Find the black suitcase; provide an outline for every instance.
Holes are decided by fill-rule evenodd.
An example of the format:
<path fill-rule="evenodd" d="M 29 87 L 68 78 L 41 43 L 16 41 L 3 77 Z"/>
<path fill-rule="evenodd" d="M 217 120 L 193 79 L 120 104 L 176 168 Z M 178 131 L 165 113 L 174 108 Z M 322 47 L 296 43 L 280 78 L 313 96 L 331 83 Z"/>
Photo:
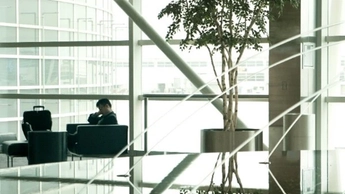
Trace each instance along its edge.
<path fill-rule="evenodd" d="M 51 113 L 49 110 L 45 110 L 45 107 L 43 106 L 33 106 L 33 110 L 29 111 L 25 111 L 23 114 L 23 118 L 22 129 L 24 134 L 27 140 L 27 132 L 30 131 L 42 131 L 51 130 L 52 126 L 52 122 Z"/>

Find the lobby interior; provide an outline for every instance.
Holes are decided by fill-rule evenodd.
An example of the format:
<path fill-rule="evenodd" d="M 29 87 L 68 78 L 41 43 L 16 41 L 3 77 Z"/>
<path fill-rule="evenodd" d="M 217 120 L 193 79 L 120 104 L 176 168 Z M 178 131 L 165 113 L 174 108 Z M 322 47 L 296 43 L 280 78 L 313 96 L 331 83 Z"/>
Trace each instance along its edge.
<path fill-rule="evenodd" d="M 220 111 L 210 102 L 218 100 L 217 93 L 205 94 L 199 90 L 205 85 L 213 89 L 215 83 L 204 51 L 180 51 L 178 38 L 166 43 L 164 39 L 167 28 L 167 20 L 157 20 L 158 12 L 170 1 L 166 0 L 17 0 L 0 1 L 0 68 L 0 106 L 4 110 L 0 115 L 0 133 L 15 133 L 18 140 L 24 140 L 21 123 L 23 113 L 36 105 L 43 105 L 52 112 L 53 122 L 52 131 L 66 131 L 66 123 L 85 123 L 88 115 L 96 110 L 95 104 L 99 98 L 110 98 L 120 124 L 128 125 L 129 154 L 124 156 L 119 153 L 113 158 L 97 158 L 69 159 L 64 162 L 29 165 L 26 157 L 15 157 L 13 167 L 6 167 L 7 159 L 5 153 L 0 153 L 0 193 L 18 194 L 27 193 L 128 193 L 133 194 L 160 193 L 169 194 L 208 187 L 219 153 L 201 153 L 200 148 L 200 129 L 221 127 L 222 123 Z M 262 132 L 262 150 L 238 151 L 240 175 L 244 186 L 252 193 L 267 193 L 340 194 L 345 193 L 345 130 L 343 116 L 345 105 L 345 13 L 345 3 L 341 0 L 303 0 L 298 9 L 287 6 L 280 20 L 269 22 L 269 38 L 262 40 L 263 51 L 248 51 L 245 62 L 246 75 L 259 74 L 254 80 L 244 80 L 239 94 L 239 117 L 243 127 L 255 128 Z M 301 116 L 301 121 L 296 127 L 310 132 L 305 139 L 289 138 L 289 133 L 285 133 L 295 116 Z M 215 182 L 219 184 L 221 168 L 217 165 Z M 312 142 L 306 147 L 299 147 L 304 141 Z"/>

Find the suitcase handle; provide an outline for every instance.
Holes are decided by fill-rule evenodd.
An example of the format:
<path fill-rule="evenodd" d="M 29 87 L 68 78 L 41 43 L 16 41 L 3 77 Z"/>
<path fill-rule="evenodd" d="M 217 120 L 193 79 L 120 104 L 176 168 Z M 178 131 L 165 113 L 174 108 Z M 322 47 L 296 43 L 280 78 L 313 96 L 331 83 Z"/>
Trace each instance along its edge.
<path fill-rule="evenodd" d="M 41 108 L 43 110 L 44 110 L 44 106 L 38 105 L 37 106 L 33 106 L 33 110 L 35 110 Z"/>

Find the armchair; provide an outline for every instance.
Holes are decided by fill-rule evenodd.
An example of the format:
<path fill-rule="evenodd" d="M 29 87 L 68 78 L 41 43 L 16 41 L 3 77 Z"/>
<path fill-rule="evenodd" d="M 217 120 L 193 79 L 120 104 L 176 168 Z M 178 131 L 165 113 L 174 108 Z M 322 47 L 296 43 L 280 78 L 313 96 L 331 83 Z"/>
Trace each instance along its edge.
<path fill-rule="evenodd" d="M 128 143 L 128 126 L 124 125 L 98 125 L 82 124 L 78 125 L 74 124 L 67 124 L 67 129 L 72 129 L 71 125 L 75 125 L 77 131 L 73 134 L 76 143 L 72 145 L 70 143 L 68 148 L 72 155 L 72 161 L 74 156 L 85 157 L 113 157 L 123 149 Z M 128 153 L 126 149 L 124 153 Z"/>

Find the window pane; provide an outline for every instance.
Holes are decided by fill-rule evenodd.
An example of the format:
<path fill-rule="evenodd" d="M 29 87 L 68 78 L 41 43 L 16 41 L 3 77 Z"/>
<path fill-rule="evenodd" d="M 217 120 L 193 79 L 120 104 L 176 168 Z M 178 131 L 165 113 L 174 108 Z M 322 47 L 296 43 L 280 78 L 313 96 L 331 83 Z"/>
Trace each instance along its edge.
<path fill-rule="evenodd" d="M 17 84 L 17 60 L 15 59 L 4 58 L 0 58 L 0 69 L 1 67 L 0 75 L 1 79 L 0 80 L 0 86 L 16 86 Z"/>
<path fill-rule="evenodd" d="M 169 18 L 163 18 L 159 20 L 157 16 L 158 16 L 158 13 L 172 0 L 142 0 L 142 14 L 145 19 L 153 26 L 155 26 L 155 31 L 156 31 L 163 37 L 165 37 L 165 35 L 168 29 L 168 26 L 171 21 Z M 175 39 L 183 38 L 183 37 L 185 33 L 181 31 L 174 36 Z M 147 35 L 143 32 L 142 35 L 143 39 L 148 39 Z M 156 6 L 151 6 L 154 5 Z"/>
<path fill-rule="evenodd" d="M 77 61 L 76 78 L 77 84 L 86 84 L 87 82 L 86 65 L 86 61 L 80 60 L 82 61 Z"/>
<path fill-rule="evenodd" d="M 12 23 L 16 23 L 16 1 L 12 0 L 1 0 L 0 3 L 0 22 Z"/>
<path fill-rule="evenodd" d="M 1 99 L 0 106 L 0 118 L 12 117 L 16 117 L 17 115 L 17 100 L 15 99 Z"/>
<path fill-rule="evenodd" d="M 96 76 L 94 75 L 95 71 L 94 70 L 97 65 L 97 61 L 87 61 L 86 67 L 87 69 L 87 78 L 88 76 L 87 83 L 91 85 L 92 85 L 96 83 Z"/>
<path fill-rule="evenodd" d="M 328 145 L 328 176 L 329 180 L 328 181 L 329 190 L 335 193 L 344 191 L 345 187 L 344 188 L 345 182 L 345 176 L 342 169 L 345 169 L 345 143 L 344 138 L 345 134 L 343 116 L 345 105 L 344 103 L 329 103 L 328 128 L 328 140 L 329 138 Z"/>
<path fill-rule="evenodd" d="M 41 0 L 41 16 L 42 22 L 41 20 L 41 25 L 48 26 L 52 26 L 57 27 L 58 25 L 58 19 L 57 21 L 58 13 L 58 9 L 57 11 L 58 6 L 57 5 L 57 1 L 45 0 Z"/>
<path fill-rule="evenodd" d="M 58 32 L 55 30 L 42 30 L 42 40 L 45 41 L 58 41 Z M 43 52 L 42 55 L 45 56 L 57 56 L 58 54 L 58 48 L 56 47 L 42 47 Z"/>
<path fill-rule="evenodd" d="M 16 99 L 1 99 L 0 104 L 0 118 L 15 117 L 19 116 L 18 115 L 17 111 L 18 107 L 18 104 Z M 6 123 L 7 121 L 3 122 L 0 122 L 1 127 L 0 128 L 1 129 L 6 131 L 9 132 L 17 133 L 17 127 L 11 128 L 7 128 L 2 126 L 8 125 Z M 14 90 L 0 90 L 0 93 L 16 93 L 16 91 Z M 8 126 L 12 125 L 9 121 Z"/>
<path fill-rule="evenodd" d="M 343 118 L 343 112 L 345 108 L 345 104 L 341 103 L 331 103 L 329 106 L 329 120 L 328 124 L 329 124 L 328 128 L 329 132 L 329 139 L 332 141 L 328 141 L 329 145 L 329 149 L 344 148 L 345 148 L 345 142 L 343 138 L 344 136 L 345 138 L 345 132 Z"/>
<path fill-rule="evenodd" d="M 96 5 L 96 0 L 87 0 L 87 3 L 90 7 L 91 5 L 94 6 Z"/>
<path fill-rule="evenodd" d="M 156 101 L 150 100 L 148 104 L 148 126 L 150 127 L 148 131 L 148 147 L 149 149 L 154 146 L 153 150 L 158 151 L 169 151 L 192 152 L 200 152 L 200 138 L 189 138 L 192 137 L 200 137 L 200 130 L 210 128 L 222 128 L 223 122 L 220 112 L 211 104 L 206 101 L 187 101 L 182 103 L 169 101 Z M 259 129 L 268 123 L 268 102 L 239 102 L 239 107 L 238 118 L 249 128 L 254 128 Z M 163 141 L 156 145 L 159 140 L 173 130 L 173 132 L 166 137 Z M 268 146 L 268 134 L 264 134 L 264 141 Z M 171 118 L 175 118 L 172 124 L 171 122 Z M 176 140 L 178 140 L 179 144 L 176 144 Z M 167 123 L 171 123 L 168 126 Z"/>
<path fill-rule="evenodd" d="M 59 112 L 59 100 L 49 100 L 45 99 L 43 100 L 42 101 L 42 105 L 46 107 L 44 108 L 48 110 L 53 114 L 58 114 Z M 58 89 L 46 89 L 45 92 L 47 94 L 58 94 Z"/>
<path fill-rule="evenodd" d="M 75 109 L 75 100 L 61 100 L 61 105 L 60 103 L 61 109 L 61 113 L 71 113 L 75 112 L 74 107 Z M 66 94 L 64 93 L 60 92 L 63 94 Z"/>
<path fill-rule="evenodd" d="M 330 88 L 330 95 L 335 96 L 345 96 L 345 55 L 343 51 L 344 51 L 345 47 L 345 43 L 342 43 L 337 45 L 329 47 L 329 53 L 333 53 L 332 54 L 329 58 L 329 67 L 330 83 L 341 80 L 340 81 L 340 83 L 335 86 Z"/>
<path fill-rule="evenodd" d="M 59 55 L 62 57 L 66 57 L 73 56 L 75 52 L 73 51 L 77 48 L 71 47 L 59 47 L 59 53 L 60 51 Z M 68 41 L 72 40 L 73 33 L 69 32 L 60 32 L 60 41 Z"/>
<path fill-rule="evenodd" d="M 39 83 L 39 60 L 31 59 L 20 59 L 19 62 L 19 67 L 20 85 L 23 86 L 34 85 L 38 85 Z"/>
<path fill-rule="evenodd" d="M 67 117 L 60 117 L 60 122 L 61 124 L 59 128 L 60 130 L 58 131 L 66 131 L 66 125 L 70 123 L 75 123 L 74 121 L 74 117 L 69 116 Z"/>
<path fill-rule="evenodd" d="M 0 122 L 1 133 L 16 133 L 17 135 L 18 127 L 18 121 L 6 121 L 4 122 Z"/>
<path fill-rule="evenodd" d="M 173 64 L 156 46 L 143 46 L 143 63 L 143 93 L 193 93 L 196 89 L 192 82 L 180 71 L 178 67 Z M 243 62 L 238 69 L 239 93 L 242 94 L 268 94 L 268 52 L 256 55 L 259 52 L 248 49 L 243 57 Z M 195 73 L 199 77 L 206 83 L 208 83 L 210 87 L 215 93 L 219 93 L 220 90 L 216 81 L 213 69 L 206 49 L 193 49 L 189 51 L 181 51 L 178 45 L 173 45 L 175 52 L 180 56 Z M 219 76 L 220 74 L 221 66 L 220 57 L 215 56 L 214 60 L 216 65 L 216 70 Z M 263 44 L 264 50 L 269 45 Z M 255 59 L 250 57 L 255 55 Z"/>
<path fill-rule="evenodd" d="M 85 27 L 89 26 L 87 24 L 88 22 L 92 22 L 92 20 L 89 20 L 86 15 L 86 7 L 84 6 L 78 5 L 74 5 L 75 18 L 76 23 L 75 23 L 77 31 L 85 31 L 88 29 Z"/>
<path fill-rule="evenodd" d="M 19 42 L 35 42 L 39 41 L 38 34 L 38 30 L 34 29 L 24 28 L 19 28 Z M 39 49 L 37 47 L 33 48 L 27 47 L 25 48 L 20 48 L 19 50 L 21 55 L 38 55 L 38 51 Z"/>
<path fill-rule="evenodd" d="M 38 1 L 36 0 L 18 0 L 19 4 L 19 23 L 21 24 L 25 24 L 38 25 Z"/>
<path fill-rule="evenodd" d="M 60 74 L 61 84 L 73 84 L 74 82 L 74 61 L 70 60 L 62 60 L 60 65 L 60 69 L 61 73 Z"/>
<path fill-rule="evenodd" d="M 29 111 L 33 110 L 33 106 L 40 105 L 40 101 L 37 99 L 21 99 L 20 102 L 20 115 L 22 116 L 24 112 L 25 111 Z M 39 90 L 28 89 L 26 90 L 20 90 L 20 93 L 27 94 L 38 94 L 39 92 Z"/>
<path fill-rule="evenodd" d="M 71 3 L 60 2 L 60 12 L 59 10 L 60 16 L 60 27 L 65 28 L 73 28 L 73 17 L 74 13 L 73 6 Z"/>
<path fill-rule="evenodd" d="M 57 85 L 58 83 L 58 60 L 43 60 L 42 63 L 42 72 L 44 72 L 45 73 L 41 76 L 45 78 L 44 79 L 43 83 L 46 85 Z"/>
<path fill-rule="evenodd" d="M 90 29 L 90 32 L 96 32 L 96 28 L 95 24 L 96 18 L 96 12 L 95 8 L 88 7 L 87 10 L 88 25 L 87 27 L 89 31 Z"/>
<path fill-rule="evenodd" d="M 0 26 L 0 42 L 17 42 L 17 37 L 16 28 L 12 27 L 11 27 Z M 16 54 L 17 50 L 16 48 L 0 48 L 0 54 Z M 0 9 L 1 11 L 1 7 Z"/>

